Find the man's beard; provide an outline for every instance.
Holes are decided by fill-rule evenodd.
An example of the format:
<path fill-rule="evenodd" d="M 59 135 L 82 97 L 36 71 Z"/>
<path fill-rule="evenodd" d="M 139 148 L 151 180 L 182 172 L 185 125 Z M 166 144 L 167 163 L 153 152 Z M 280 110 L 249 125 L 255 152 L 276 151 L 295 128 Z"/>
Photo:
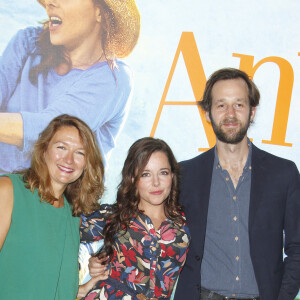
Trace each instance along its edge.
<path fill-rule="evenodd" d="M 217 125 L 214 121 L 212 117 L 211 112 L 209 112 L 210 116 L 211 123 L 213 128 L 213 130 L 218 140 L 225 143 L 232 144 L 237 144 L 241 142 L 246 135 L 249 127 L 251 123 L 250 118 L 251 120 L 251 108 L 250 110 L 249 117 L 247 123 L 243 126 L 242 126 L 237 130 L 236 128 L 228 129 L 227 131 L 223 131 L 222 129 L 222 125 L 228 123 L 239 123 L 241 126 L 241 122 L 238 119 L 234 118 L 228 118 L 222 121 L 221 125 Z"/>

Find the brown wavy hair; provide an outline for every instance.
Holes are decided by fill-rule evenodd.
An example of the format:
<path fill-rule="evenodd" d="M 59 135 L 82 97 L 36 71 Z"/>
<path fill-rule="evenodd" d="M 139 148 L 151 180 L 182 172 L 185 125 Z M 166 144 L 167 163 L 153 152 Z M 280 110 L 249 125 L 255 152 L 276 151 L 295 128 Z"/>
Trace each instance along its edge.
<path fill-rule="evenodd" d="M 32 192 L 37 188 L 41 200 L 53 204 L 56 199 L 53 194 L 50 176 L 44 157 L 44 155 L 52 138 L 59 129 L 63 127 L 75 127 L 78 131 L 80 137 L 84 146 L 85 152 L 86 167 L 81 176 L 74 182 L 68 184 L 64 192 L 65 197 L 72 206 L 74 216 L 78 216 L 81 214 L 89 214 L 98 209 L 99 205 L 98 201 L 101 197 L 104 191 L 104 167 L 101 154 L 92 130 L 81 120 L 75 117 L 65 114 L 54 118 L 44 130 L 40 133 L 39 137 L 34 146 L 31 162 L 31 167 L 21 172 L 23 175 L 23 179 L 27 186 Z"/>
<path fill-rule="evenodd" d="M 151 156 L 155 152 L 162 152 L 166 154 L 173 174 L 171 190 L 169 196 L 164 202 L 164 208 L 166 216 L 180 226 L 184 225 L 184 220 L 181 207 L 178 200 L 179 194 L 179 166 L 170 147 L 162 140 L 150 137 L 146 137 L 136 141 L 130 148 L 122 170 L 122 179 L 118 189 L 116 202 L 112 207 L 112 211 L 107 214 L 107 225 L 103 228 L 104 244 L 98 255 L 101 259 L 102 258 L 108 255 L 111 260 L 113 253 L 113 246 L 116 235 L 125 233 L 130 224 L 131 220 L 139 213 L 138 204 L 139 206 L 140 199 L 137 188 L 139 180 Z"/>
<path fill-rule="evenodd" d="M 38 75 L 38 74 L 42 73 L 45 77 L 49 70 L 56 67 L 62 63 L 66 63 L 69 67 L 69 70 L 73 67 L 69 58 L 66 54 L 63 46 L 59 45 L 60 46 L 54 45 L 50 41 L 49 22 L 48 20 L 43 23 L 43 29 L 38 39 L 37 44 L 38 51 L 33 55 L 40 55 L 41 59 L 40 63 L 36 66 L 32 67 L 29 73 L 29 77 L 32 84 L 36 84 Z M 100 7 L 101 21 L 101 29 L 100 36 L 103 54 L 105 58 L 108 62 L 112 69 L 113 64 L 112 61 L 114 54 L 109 52 L 110 32 L 113 27 L 114 18 L 114 14 L 110 8 L 104 1 L 98 0 L 94 0 L 95 6 Z"/>
<path fill-rule="evenodd" d="M 209 78 L 206 83 L 205 89 L 203 94 L 202 101 L 197 102 L 205 112 L 211 112 L 212 100 L 212 89 L 216 82 L 223 80 L 240 79 L 244 80 L 248 87 L 248 95 L 250 107 L 255 107 L 259 105 L 260 98 L 260 94 L 258 89 L 254 82 L 249 77 L 245 72 L 238 69 L 232 68 L 224 68 L 214 72 Z"/>

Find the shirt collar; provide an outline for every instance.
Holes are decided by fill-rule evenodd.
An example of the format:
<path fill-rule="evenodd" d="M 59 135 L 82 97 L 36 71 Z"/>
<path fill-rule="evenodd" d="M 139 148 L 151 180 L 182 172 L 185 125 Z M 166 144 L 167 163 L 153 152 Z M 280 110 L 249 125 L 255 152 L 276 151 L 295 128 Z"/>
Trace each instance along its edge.
<path fill-rule="evenodd" d="M 248 137 L 247 136 L 247 141 L 249 149 L 248 154 L 247 160 L 244 167 L 244 170 L 249 169 L 251 169 L 252 153 L 252 143 Z M 220 164 L 216 146 L 215 144 L 214 151 L 214 155 L 215 153 L 213 168 L 216 169 L 221 169 L 221 164 Z"/>

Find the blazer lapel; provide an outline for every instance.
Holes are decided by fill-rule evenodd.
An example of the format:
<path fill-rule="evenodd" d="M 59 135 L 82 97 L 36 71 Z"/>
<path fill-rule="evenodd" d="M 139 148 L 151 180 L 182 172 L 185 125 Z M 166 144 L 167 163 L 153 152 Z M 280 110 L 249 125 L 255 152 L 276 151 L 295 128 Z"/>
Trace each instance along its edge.
<path fill-rule="evenodd" d="M 192 225 L 192 231 L 197 231 L 196 235 L 201 237 L 198 239 L 194 239 L 193 241 L 196 248 L 203 250 L 204 246 L 205 235 L 206 229 L 208 209 L 210 193 L 211 184 L 213 167 L 214 157 L 214 148 L 213 148 L 202 155 L 202 159 L 198 161 L 197 169 L 197 173 L 196 177 L 198 181 L 197 187 L 194 192 L 197 199 L 194 199 L 196 204 L 194 208 L 194 214 L 197 212 L 198 215 L 194 218 L 195 226 Z"/>
<path fill-rule="evenodd" d="M 264 152 L 259 149 L 252 144 L 252 155 L 251 164 L 252 168 L 251 181 L 250 202 L 249 211 L 249 220 L 248 229 L 250 233 L 253 223 L 255 219 L 255 215 L 260 204 L 262 192 L 264 188 L 264 181 L 267 175 L 267 171 L 264 167 L 263 159 L 264 153 Z"/>
<path fill-rule="evenodd" d="M 213 168 L 214 156 L 214 147 L 213 149 L 209 151 L 206 153 L 207 155 L 201 164 L 198 168 L 199 174 L 197 177 L 200 179 L 198 194 L 201 198 L 201 202 L 200 200 L 199 203 L 201 206 L 201 213 L 203 220 L 201 220 L 205 223 L 205 227 L 207 226 L 206 225 L 208 209 L 210 193 L 211 184 Z"/>

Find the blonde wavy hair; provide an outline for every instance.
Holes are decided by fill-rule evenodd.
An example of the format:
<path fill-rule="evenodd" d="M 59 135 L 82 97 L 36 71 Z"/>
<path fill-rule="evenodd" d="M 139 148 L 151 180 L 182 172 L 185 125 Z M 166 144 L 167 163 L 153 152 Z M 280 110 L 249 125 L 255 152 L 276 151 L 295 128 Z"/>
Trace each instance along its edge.
<path fill-rule="evenodd" d="M 32 192 L 37 188 L 41 200 L 52 204 L 57 200 L 53 195 L 50 176 L 44 157 L 44 155 L 52 138 L 59 129 L 63 127 L 74 127 L 77 129 L 85 150 L 86 167 L 81 176 L 76 181 L 69 183 L 64 192 L 65 197 L 72 206 L 74 216 L 78 216 L 81 214 L 89 214 L 98 209 L 99 205 L 98 201 L 101 197 L 104 191 L 104 167 L 101 154 L 92 130 L 81 119 L 65 114 L 54 118 L 44 130 L 40 134 L 38 139 L 35 143 L 31 162 L 31 167 L 21 172 L 23 175 L 23 179 L 27 186 Z"/>

